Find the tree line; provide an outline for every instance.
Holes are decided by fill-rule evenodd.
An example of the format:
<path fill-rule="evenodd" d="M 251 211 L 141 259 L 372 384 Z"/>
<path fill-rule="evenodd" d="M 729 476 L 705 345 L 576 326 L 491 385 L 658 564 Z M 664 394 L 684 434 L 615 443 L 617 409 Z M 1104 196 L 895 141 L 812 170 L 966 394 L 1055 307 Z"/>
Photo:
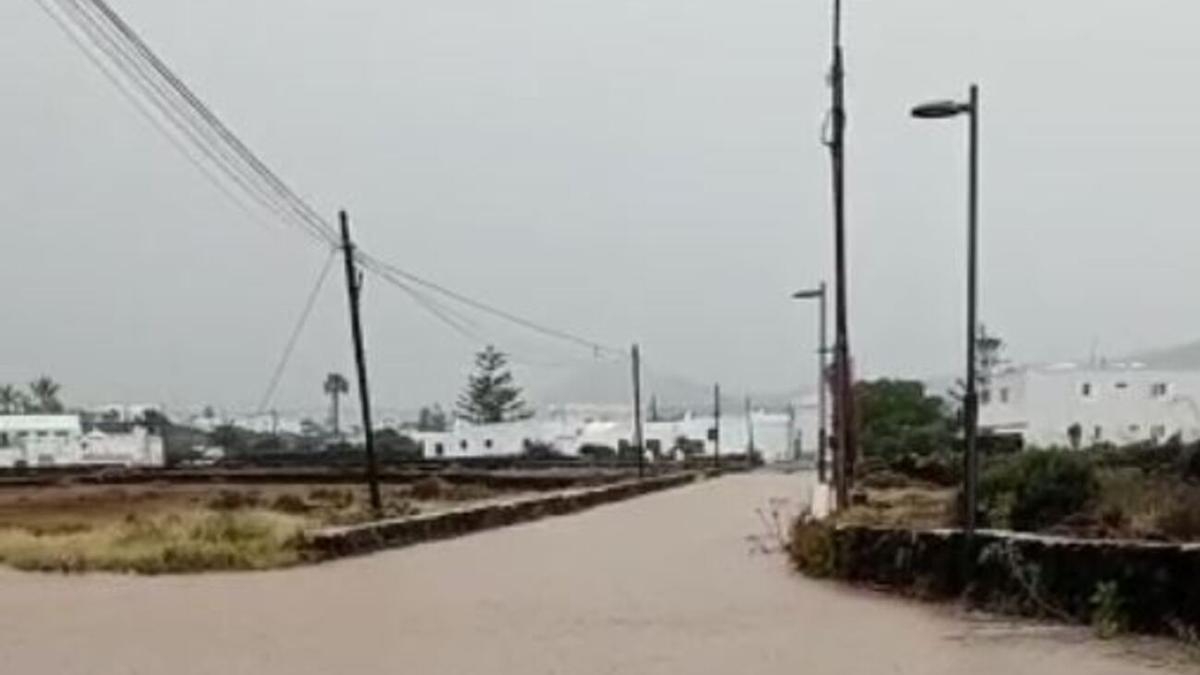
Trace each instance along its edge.
<path fill-rule="evenodd" d="M 11 384 L 0 385 L 0 414 L 8 415 L 27 414 L 55 414 L 64 412 L 65 408 L 60 398 L 61 385 L 49 377 L 43 375 L 29 383 L 25 389 Z"/>

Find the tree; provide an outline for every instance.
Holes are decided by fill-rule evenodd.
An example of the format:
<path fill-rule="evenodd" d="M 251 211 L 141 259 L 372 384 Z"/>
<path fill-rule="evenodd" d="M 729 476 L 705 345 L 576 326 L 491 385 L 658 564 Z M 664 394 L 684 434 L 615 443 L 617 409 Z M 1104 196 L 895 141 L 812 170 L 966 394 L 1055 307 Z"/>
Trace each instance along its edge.
<path fill-rule="evenodd" d="M 331 418 L 333 433 L 335 437 L 340 435 L 339 428 L 339 419 L 340 415 L 339 402 L 339 396 L 349 393 L 349 384 L 345 377 L 338 373 L 329 373 L 324 383 L 323 388 L 324 393 L 331 397 Z"/>
<path fill-rule="evenodd" d="M 1005 343 L 997 334 L 989 334 L 985 325 L 981 323 L 978 328 L 975 344 L 976 384 L 978 390 L 985 396 L 995 376 L 1001 367 L 1008 362 L 1003 355 Z M 960 406 L 966 389 L 964 380 L 959 379 L 948 393 Z"/>
<path fill-rule="evenodd" d="M 905 454 L 926 455 L 941 451 L 952 449 L 954 441 L 954 421 L 942 399 L 927 395 L 923 383 L 915 381 L 881 379 L 870 382 L 859 382 L 855 387 L 858 414 L 861 421 L 860 440 L 864 455 L 885 458 L 894 458 Z"/>
<path fill-rule="evenodd" d="M 431 407 L 422 407 L 420 410 L 417 425 L 417 430 L 423 432 L 445 432 L 449 430 L 449 422 L 448 417 L 439 404 L 435 404 Z"/>
<path fill-rule="evenodd" d="M 457 412 L 460 417 L 474 424 L 492 424 L 530 418 L 532 413 L 523 401 L 520 388 L 515 386 L 513 376 L 507 367 L 507 356 L 490 345 L 475 356 L 476 373 L 469 377 L 467 388 L 457 401 Z"/>
<path fill-rule="evenodd" d="M 44 375 L 29 383 L 29 388 L 33 403 L 33 407 L 36 412 L 47 414 L 60 413 L 65 409 L 58 396 L 62 386 L 49 377 Z"/>
<path fill-rule="evenodd" d="M 0 414 L 18 414 L 24 411 L 28 405 L 28 401 L 26 395 L 13 385 L 4 385 L 0 387 Z"/>
<path fill-rule="evenodd" d="M 410 437 L 402 434 L 392 428 L 384 428 L 375 430 L 374 440 L 377 452 L 391 459 L 413 459 L 420 460 L 423 456 L 423 450 L 420 444 Z"/>
<path fill-rule="evenodd" d="M 993 378 L 1001 366 L 1006 362 L 1003 357 L 1004 341 L 997 335 L 988 333 L 986 326 L 980 324 L 976 340 L 977 383 L 982 390 L 990 387 Z"/>

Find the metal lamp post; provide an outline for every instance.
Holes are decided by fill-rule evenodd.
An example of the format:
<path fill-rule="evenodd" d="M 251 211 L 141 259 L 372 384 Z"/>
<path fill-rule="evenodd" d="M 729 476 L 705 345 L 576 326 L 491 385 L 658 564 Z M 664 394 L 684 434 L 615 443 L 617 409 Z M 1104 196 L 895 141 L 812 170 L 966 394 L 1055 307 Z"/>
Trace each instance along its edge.
<path fill-rule="evenodd" d="M 965 445 L 964 467 L 965 471 L 964 527 L 968 536 L 973 535 L 976 529 L 978 470 L 977 442 L 978 434 L 978 396 L 976 387 L 977 297 L 978 170 L 979 160 L 979 93 L 977 85 L 971 84 L 967 102 L 939 101 L 919 105 L 912 110 L 913 117 L 924 119 L 940 119 L 966 115 L 969 119 L 968 237 L 967 316 L 967 363 L 963 410 Z"/>
<path fill-rule="evenodd" d="M 827 294 L 826 285 L 823 281 L 818 288 L 798 291 L 792 295 L 793 299 L 800 300 L 817 299 L 819 303 L 819 336 L 818 359 L 818 476 L 820 482 L 826 482 L 828 437 L 826 426 L 827 413 L 826 404 L 826 392 L 825 379 L 827 371 L 827 357 L 828 351 L 826 339 Z"/>

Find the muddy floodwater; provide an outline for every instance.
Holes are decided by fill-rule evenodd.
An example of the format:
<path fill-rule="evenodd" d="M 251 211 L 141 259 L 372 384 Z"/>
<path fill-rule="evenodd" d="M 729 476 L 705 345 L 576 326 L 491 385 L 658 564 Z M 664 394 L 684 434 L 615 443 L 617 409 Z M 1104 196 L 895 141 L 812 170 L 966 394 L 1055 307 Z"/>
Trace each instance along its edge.
<path fill-rule="evenodd" d="M 1079 673 L 1121 675 L 1183 671 L 1163 646 L 1094 640 L 1085 629 L 1017 624 L 964 615 L 952 608 L 919 604 L 796 577 L 780 555 L 763 552 L 770 542 L 757 509 L 768 509 L 772 498 L 797 498 L 806 489 L 806 476 L 762 473 L 718 479 L 567 516 L 320 566 L 270 572 L 148 578 L 102 575 L 60 576 L 0 571 L 0 672 L 61 675 L 134 674 L 432 674 L 732 674 L 769 675 L 878 673 L 1020 675 Z"/>

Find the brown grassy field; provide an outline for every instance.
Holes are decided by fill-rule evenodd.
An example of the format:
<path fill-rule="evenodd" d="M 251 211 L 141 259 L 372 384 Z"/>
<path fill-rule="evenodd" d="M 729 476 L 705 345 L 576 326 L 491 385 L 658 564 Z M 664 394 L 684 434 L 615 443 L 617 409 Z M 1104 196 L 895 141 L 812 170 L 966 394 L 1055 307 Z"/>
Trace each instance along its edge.
<path fill-rule="evenodd" d="M 119 572 L 158 573 L 263 569 L 298 564 L 306 559 L 305 532 L 321 526 L 361 522 L 372 518 L 365 488 L 342 485 L 187 485 L 153 484 L 120 487 L 64 484 L 47 487 L 9 488 L 0 491 L 0 563 L 26 570 L 77 572 L 96 570 Z M 432 478 L 409 485 L 384 486 L 384 517 L 398 517 L 439 511 L 467 502 L 501 499 L 515 495 L 472 485 L 452 485 Z"/>

